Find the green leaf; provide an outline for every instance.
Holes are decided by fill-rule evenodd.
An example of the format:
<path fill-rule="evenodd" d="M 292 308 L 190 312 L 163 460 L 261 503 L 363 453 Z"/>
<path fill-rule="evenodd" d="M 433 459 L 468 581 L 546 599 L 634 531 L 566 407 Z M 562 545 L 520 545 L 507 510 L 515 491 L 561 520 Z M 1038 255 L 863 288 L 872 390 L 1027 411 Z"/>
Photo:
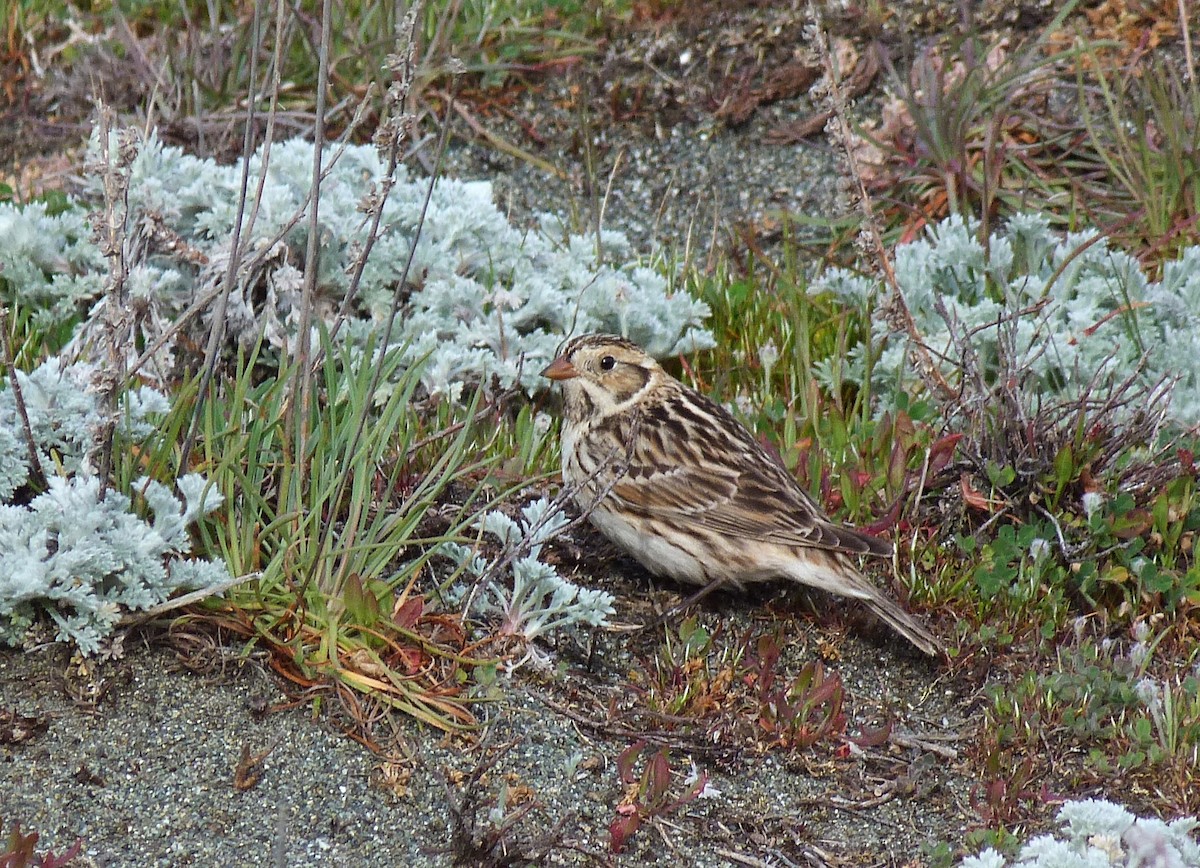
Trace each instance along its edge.
<path fill-rule="evenodd" d="M 351 574 L 344 583 L 343 590 L 343 601 L 347 612 L 356 624 L 366 627 L 373 627 L 379 619 L 380 610 L 378 600 L 370 590 L 363 587 L 361 580 L 357 574 Z"/>
<path fill-rule="evenodd" d="M 1073 480 L 1075 473 L 1074 451 L 1069 443 L 1063 446 L 1055 456 L 1053 463 L 1056 487 L 1056 496 L 1060 496 L 1067 485 Z"/>
<path fill-rule="evenodd" d="M 1153 736 L 1151 721 L 1146 718 L 1140 718 L 1135 720 L 1133 728 L 1135 736 L 1139 742 L 1147 742 L 1151 740 Z"/>

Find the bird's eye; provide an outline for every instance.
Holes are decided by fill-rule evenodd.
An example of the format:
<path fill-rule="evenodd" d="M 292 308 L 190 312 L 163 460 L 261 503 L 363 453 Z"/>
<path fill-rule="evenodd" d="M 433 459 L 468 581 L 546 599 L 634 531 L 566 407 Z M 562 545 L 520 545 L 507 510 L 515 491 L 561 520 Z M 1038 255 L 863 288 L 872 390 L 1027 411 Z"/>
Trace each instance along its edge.
<path fill-rule="evenodd" d="M 600 362 L 600 366 L 603 371 L 611 371 L 614 367 L 617 361 L 611 356 L 604 356 Z"/>

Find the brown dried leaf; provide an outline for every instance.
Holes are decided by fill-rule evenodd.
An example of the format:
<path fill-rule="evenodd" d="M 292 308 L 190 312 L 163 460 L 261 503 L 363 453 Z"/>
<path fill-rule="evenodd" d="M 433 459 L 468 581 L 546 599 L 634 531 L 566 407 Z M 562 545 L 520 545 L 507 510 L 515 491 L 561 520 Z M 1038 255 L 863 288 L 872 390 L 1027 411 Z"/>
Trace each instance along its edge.
<path fill-rule="evenodd" d="M 963 473 L 960 478 L 960 488 L 964 503 L 969 507 L 976 510 L 984 512 L 992 512 L 993 503 L 973 486 L 967 473 Z"/>
<path fill-rule="evenodd" d="M 752 116 L 759 106 L 794 97 L 808 90 L 819 76 L 819 66 L 805 61 L 793 61 L 768 72 L 761 86 L 754 87 L 744 78 L 742 84 L 733 88 L 713 113 L 714 117 L 736 125 L 742 124 Z"/>
<path fill-rule="evenodd" d="M 389 791 L 397 797 L 405 797 L 409 791 L 409 786 L 413 773 L 413 764 L 408 761 L 389 760 L 384 761 L 382 765 L 378 768 L 377 785 Z"/>
<path fill-rule="evenodd" d="M 47 716 L 28 716 L 9 709 L 0 708 L 0 744 L 9 745 L 23 744 L 45 733 L 50 725 Z"/>
<path fill-rule="evenodd" d="M 264 772 L 263 763 L 273 750 L 278 742 L 276 741 L 260 754 L 252 754 L 248 744 L 243 745 L 240 757 L 234 772 L 233 786 L 236 790 L 243 791 L 253 788 L 261 779 Z"/>

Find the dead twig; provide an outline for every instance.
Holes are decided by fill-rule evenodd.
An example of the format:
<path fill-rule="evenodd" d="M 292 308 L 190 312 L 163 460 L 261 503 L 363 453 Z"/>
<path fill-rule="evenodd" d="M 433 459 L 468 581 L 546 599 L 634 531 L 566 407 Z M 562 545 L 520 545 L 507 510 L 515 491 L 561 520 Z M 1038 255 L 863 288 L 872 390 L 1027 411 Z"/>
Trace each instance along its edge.
<path fill-rule="evenodd" d="M 947 382 L 929 354 L 925 339 L 921 334 L 901 292 L 890 257 L 885 247 L 872 200 L 859 167 L 851 135 L 851 127 L 840 76 L 835 63 L 822 16 L 815 3 L 809 3 L 809 13 L 814 23 L 811 35 L 824 67 L 831 113 L 828 127 L 841 146 L 850 178 L 854 185 L 854 197 L 863 216 L 862 239 L 873 253 L 890 293 L 883 312 L 893 330 L 906 334 L 913 343 L 917 371 L 933 395 L 951 398 L 956 391 Z"/>
<path fill-rule="evenodd" d="M 129 627 L 144 623 L 159 616 L 193 604 L 243 583 L 261 578 L 261 573 L 255 572 L 243 576 L 231 578 L 220 583 L 196 590 L 140 611 L 127 613 L 119 619 L 118 626 Z"/>
<path fill-rule="evenodd" d="M 33 433 L 17 372 L 9 332 L 8 309 L 0 303 L 0 342 L 2 340 L 3 360 L 8 370 L 16 411 L 20 420 L 29 456 L 31 473 L 35 488 L 44 489 L 48 483 L 37 451 L 37 443 Z"/>
<path fill-rule="evenodd" d="M 888 740 L 891 743 L 903 748 L 916 749 L 935 754 L 948 760 L 956 760 L 960 757 L 957 750 L 946 745 L 937 743 L 940 741 L 961 740 L 963 736 L 956 734 L 948 736 L 935 736 L 904 733 L 893 730 L 890 734 Z"/>
<path fill-rule="evenodd" d="M 644 739 L 648 744 L 721 758 L 731 758 L 738 755 L 740 749 L 714 744 L 702 735 L 687 737 L 669 730 L 649 730 L 640 726 L 624 726 L 610 718 L 597 720 L 551 699 L 547 695 L 534 692 L 539 700 L 552 710 L 566 717 L 584 729 L 601 736 L 632 741 Z"/>
<path fill-rule="evenodd" d="M 552 851 L 566 844 L 563 838 L 565 826 L 575 817 L 571 811 L 550 824 L 540 823 L 541 832 L 522 829 L 535 824 L 522 822 L 542 806 L 532 798 L 514 807 L 501 801 L 509 791 L 502 789 L 500 798 L 486 797 L 486 778 L 494 775 L 500 760 L 520 742 L 516 738 L 493 749 L 489 730 L 480 746 L 481 758 L 465 776 L 454 776 L 448 769 L 444 772 L 447 803 L 450 822 L 450 844 L 448 850 L 455 865 L 474 866 L 481 868 L 505 868 L 539 862 Z"/>
<path fill-rule="evenodd" d="M 115 113 L 101 101 L 97 110 L 98 161 L 90 167 L 100 175 L 103 189 L 103 211 L 92 216 L 97 247 L 109 263 L 100 318 L 106 362 L 94 375 L 94 385 L 98 396 L 97 409 L 102 420 L 96 435 L 96 447 L 99 452 L 100 502 L 105 499 L 113 466 L 113 442 L 118 416 L 118 399 L 126 378 L 127 333 L 130 325 L 127 294 L 129 259 L 126 248 L 127 238 L 129 169 L 137 152 L 136 139 L 129 129 L 115 132 L 115 153 L 113 148 Z"/>

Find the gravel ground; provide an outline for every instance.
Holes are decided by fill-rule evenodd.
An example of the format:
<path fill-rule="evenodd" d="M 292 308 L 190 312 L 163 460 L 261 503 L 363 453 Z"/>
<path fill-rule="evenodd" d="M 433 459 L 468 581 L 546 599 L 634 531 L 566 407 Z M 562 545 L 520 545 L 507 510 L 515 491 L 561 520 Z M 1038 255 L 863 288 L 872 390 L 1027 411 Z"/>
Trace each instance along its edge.
<path fill-rule="evenodd" d="M 585 169 L 565 144 L 561 150 L 551 146 L 557 165 L 567 167 L 565 178 L 551 176 L 516 158 L 500 158 L 473 147 L 454 146 L 447 161 L 447 175 L 490 178 L 498 201 L 516 221 L 547 211 L 566 214 L 578 228 L 594 227 L 598 210 L 602 212 L 604 229 L 624 232 L 640 255 L 655 255 L 677 262 L 688 256 L 701 263 L 706 252 L 724 247 L 737 228 L 755 226 L 757 235 L 778 239 L 779 214 L 827 215 L 833 213 L 839 164 L 830 150 L 817 144 L 783 148 L 764 144 L 755 132 L 767 124 L 764 120 L 738 135 L 701 128 L 674 127 L 659 139 L 631 129 L 624 141 L 616 144 L 612 130 L 591 130 L 596 157 L 594 166 Z"/>
<path fill-rule="evenodd" d="M 40 846 L 62 850 L 80 838 L 87 861 L 100 866 L 245 865 L 448 865 L 466 837 L 452 833 L 454 806 L 473 794 L 484 801 L 476 831 L 487 829 L 486 811 L 504 783 L 517 806 L 533 799 L 537 806 L 508 840 L 528 843 L 561 822 L 547 861 L 552 864 L 686 865 L 767 864 L 901 864 L 918 853 L 922 842 L 961 839 L 970 784 L 952 761 L 901 742 L 833 760 L 828 750 L 739 754 L 672 751 L 673 767 L 683 775 L 692 761 L 709 774 L 714 794 L 668 816 L 668 822 L 641 829 L 619 859 L 607 854 L 607 829 L 623 791 L 613 761 L 630 740 L 612 736 L 596 709 L 628 690 L 629 640 L 619 633 L 599 638 L 599 670 L 585 671 L 580 646 L 566 642 L 554 678 L 523 670 L 482 713 L 488 721 L 485 749 L 466 749 L 469 743 L 400 721 L 392 745 L 393 763 L 338 732 L 336 724 L 307 705 L 265 714 L 264 708 L 290 703 L 280 681 L 253 662 L 203 677 L 184 668 L 161 634 L 149 633 L 122 660 L 102 666 L 103 694 L 93 707 L 67 698 L 64 651 L 0 652 L 0 707 L 45 721 L 46 731 L 22 744 L 0 746 L 0 816 L 42 834 Z M 961 751 L 964 725 L 953 688 L 938 679 L 936 668 L 899 647 L 851 639 L 840 645 L 844 657 L 835 666 L 845 680 L 851 719 L 862 719 L 883 705 L 891 709 L 897 733 L 919 732 L 928 744 Z M 255 785 L 240 791 L 234 781 L 243 749 L 257 755 L 271 748 Z M 722 612 L 707 611 L 708 623 L 746 622 L 754 610 L 726 600 Z M 815 639 L 802 635 L 787 653 L 801 661 L 812 657 Z M 495 766 L 475 781 L 471 773 L 482 757 L 498 756 Z M 469 855 L 457 864 L 485 864 Z"/>
<path fill-rule="evenodd" d="M 686 256 L 702 262 L 705 252 L 725 247 L 733 233 L 749 228 L 760 241 L 778 239 L 780 215 L 833 215 L 841 163 L 823 137 L 787 147 L 765 143 L 769 132 L 781 123 L 808 115 L 815 109 L 806 94 L 765 107 L 734 129 L 693 104 L 704 100 L 676 85 L 675 79 L 637 59 L 657 51 L 674 68 L 690 48 L 674 41 L 667 47 L 620 44 L 588 66 L 524 92 L 518 104 L 485 125 L 490 131 L 529 150 L 535 146 L 524 130 L 533 128 L 540 139 L 535 154 L 555 167 L 557 174 L 478 142 L 460 119 L 454 122 L 455 137 L 444 168 L 448 175 L 491 179 L 498 202 L 518 222 L 545 211 L 563 215 L 580 231 L 599 226 L 625 233 L 639 253 L 679 261 Z M 617 79 L 626 88 L 652 91 L 647 107 L 623 123 L 594 116 Z"/>

